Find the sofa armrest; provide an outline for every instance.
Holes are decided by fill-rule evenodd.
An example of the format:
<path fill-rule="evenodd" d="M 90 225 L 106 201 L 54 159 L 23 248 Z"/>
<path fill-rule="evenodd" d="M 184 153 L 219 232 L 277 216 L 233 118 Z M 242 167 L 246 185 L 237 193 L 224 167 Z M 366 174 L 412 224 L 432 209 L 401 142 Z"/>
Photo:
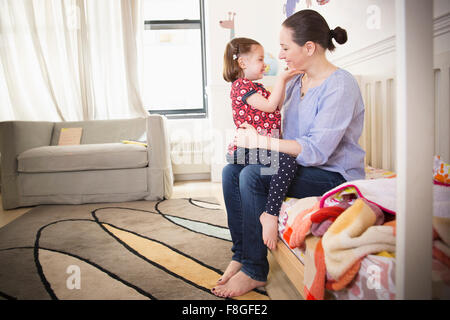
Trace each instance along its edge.
<path fill-rule="evenodd" d="M 173 189 L 173 183 L 174 179 L 170 155 L 170 147 L 169 138 L 167 130 L 167 118 L 160 115 L 150 115 L 147 120 L 147 137 L 149 165 L 149 196 L 145 199 L 152 200 L 165 198 L 167 199 L 171 197 Z"/>
<path fill-rule="evenodd" d="M 3 208 L 8 209 L 13 208 L 18 206 L 18 202 L 17 167 L 17 156 L 24 151 L 30 149 L 37 147 L 50 145 L 54 122 L 24 121 L 7 121 L 5 122 L 0 122 L 0 142 L 2 191 Z"/>

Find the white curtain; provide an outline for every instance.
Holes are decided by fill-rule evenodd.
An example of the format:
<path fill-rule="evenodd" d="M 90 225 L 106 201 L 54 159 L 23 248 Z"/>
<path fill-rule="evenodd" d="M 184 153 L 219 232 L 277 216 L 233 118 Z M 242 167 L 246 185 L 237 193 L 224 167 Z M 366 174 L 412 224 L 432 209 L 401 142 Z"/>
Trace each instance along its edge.
<path fill-rule="evenodd" d="M 0 0 L 0 121 L 16 120 L 66 121 L 141 117 L 147 115 L 142 103 L 139 85 L 139 67 L 138 58 L 141 47 L 141 31 L 143 27 L 139 0 Z"/>

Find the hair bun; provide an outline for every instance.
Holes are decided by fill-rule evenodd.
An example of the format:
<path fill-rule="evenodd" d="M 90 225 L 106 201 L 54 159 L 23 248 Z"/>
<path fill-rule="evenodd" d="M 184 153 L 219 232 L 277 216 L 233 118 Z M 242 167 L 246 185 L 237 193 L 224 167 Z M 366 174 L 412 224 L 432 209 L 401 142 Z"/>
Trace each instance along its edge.
<path fill-rule="evenodd" d="M 346 30 L 339 27 L 337 27 L 333 30 L 330 30 L 330 36 L 335 39 L 337 43 L 342 44 L 344 44 L 347 40 L 347 34 Z"/>

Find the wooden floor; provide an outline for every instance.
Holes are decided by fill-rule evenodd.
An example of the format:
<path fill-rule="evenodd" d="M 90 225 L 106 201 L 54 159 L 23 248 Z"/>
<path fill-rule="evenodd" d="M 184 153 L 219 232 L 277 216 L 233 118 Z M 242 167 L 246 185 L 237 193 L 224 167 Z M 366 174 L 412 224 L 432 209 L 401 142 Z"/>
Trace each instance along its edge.
<path fill-rule="evenodd" d="M 301 300 L 302 298 L 292 283 L 282 271 L 280 267 L 270 252 L 268 258 L 270 265 L 270 271 L 268 277 L 268 282 L 266 286 L 266 289 L 271 299 L 278 300 L 289 300 L 293 299 L 297 300 Z M 204 197 L 213 197 L 217 199 L 225 211 L 224 202 L 221 183 L 216 183 L 204 180 L 200 180 L 198 181 L 185 181 L 175 182 L 174 187 L 173 198 Z M 0 227 L 2 227 L 20 216 L 31 209 L 30 207 L 11 210 L 3 210 L 3 207 L 0 207 Z M 0 194 L 0 203 L 1 201 L 1 192 Z"/>

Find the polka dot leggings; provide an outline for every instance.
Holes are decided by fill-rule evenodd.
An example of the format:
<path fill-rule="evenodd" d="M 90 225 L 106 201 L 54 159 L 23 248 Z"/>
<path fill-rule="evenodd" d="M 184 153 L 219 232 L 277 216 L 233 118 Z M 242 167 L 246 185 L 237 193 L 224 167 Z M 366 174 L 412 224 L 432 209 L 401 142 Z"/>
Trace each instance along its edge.
<path fill-rule="evenodd" d="M 252 164 L 261 164 L 267 167 L 261 170 L 261 174 L 268 174 L 272 175 L 266 207 L 266 212 L 272 215 L 278 216 L 281 208 L 282 203 L 287 193 L 289 186 L 296 174 L 297 168 L 297 164 L 295 158 L 287 154 L 265 150 L 237 148 L 232 155 L 227 153 L 227 163 L 247 165 Z"/>

